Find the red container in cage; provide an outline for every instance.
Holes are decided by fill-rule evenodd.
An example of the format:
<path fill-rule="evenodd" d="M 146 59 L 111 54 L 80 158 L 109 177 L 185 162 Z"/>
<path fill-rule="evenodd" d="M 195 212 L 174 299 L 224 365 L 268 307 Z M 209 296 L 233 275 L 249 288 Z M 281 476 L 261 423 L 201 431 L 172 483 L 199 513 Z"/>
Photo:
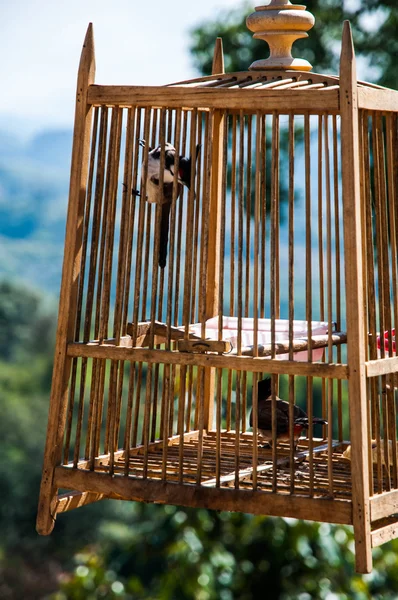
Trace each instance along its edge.
<path fill-rule="evenodd" d="M 389 332 L 385 330 L 384 335 L 384 347 L 385 351 L 389 352 Z M 391 331 L 392 341 L 392 350 L 395 354 L 396 351 L 395 334 L 395 329 L 394 327 Z M 378 349 L 381 349 L 381 336 L 377 336 L 377 345 Z"/>

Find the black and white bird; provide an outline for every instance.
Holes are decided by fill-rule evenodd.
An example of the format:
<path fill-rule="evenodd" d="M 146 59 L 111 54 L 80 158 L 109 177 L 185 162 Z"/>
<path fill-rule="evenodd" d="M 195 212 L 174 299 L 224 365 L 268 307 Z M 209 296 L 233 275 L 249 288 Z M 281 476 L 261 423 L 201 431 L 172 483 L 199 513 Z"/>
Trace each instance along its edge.
<path fill-rule="evenodd" d="M 171 143 L 167 142 L 164 146 L 164 163 L 163 182 L 162 189 L 160 189 L 160 171 L 162 147 L 159 145 L 153 149 L 149 149 L 148 158 L 146 180 L 146 198 L 149 203 L 156 203 L 162 206 L 160 234 L 158 263 L 160 268 L 164 268 L 166 264 L 168 247 L 169 223 L 169 218 L 173 195 L 173 187 L 176 159 L 176 149 Z M 199 143 L 196 147 L 196 153 L 194 161 L 189 157 L 179 156 L 178 164 L 177 187 L 177 198 L 181 197 L 183 190 L 183 185 L 190 189 L 192 173 L 192 169 L 196 164 L 200 149 Z M 144 140 L 140 144 L 145 145 Z"/>
<path fill-rule="evenodd" d="M 259 433 L 266 443 L 272 445 L 272 403 L 271 378 L 268 377 L 258 382 L 258 421 L 257 425 Z M 289 403 L 276 396 L 276 420 L 277 426 L 276 437 L 277 441 L 285 441 L 289 442 Z M 293 427 L 294 445 L 297 446 L 298 440 L 303 430 L 309 428 L 309 418 L 305 411 L 298 406 L 294 404 L 293 413 Z M 312 422 L 313 425 L 319 424 L 324 425 L 328 423 L 323 418 L 313 417 Z M 251 411 L 249 421 L 251 426 L 253 426 L 253 413 Z"/>

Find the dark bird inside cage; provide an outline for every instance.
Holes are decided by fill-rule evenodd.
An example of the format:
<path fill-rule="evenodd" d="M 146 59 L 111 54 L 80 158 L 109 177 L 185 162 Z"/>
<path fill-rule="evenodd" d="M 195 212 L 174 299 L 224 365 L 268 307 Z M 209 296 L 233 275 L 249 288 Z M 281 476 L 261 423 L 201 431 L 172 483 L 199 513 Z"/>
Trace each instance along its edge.
<path fill-rule="evenodd" d="M 168 248 L 169 226 L 170 211 L 173 198 L 173 186 L 176 162 L 178 167 L 176 200 L 182 195 L 184 185 L 190 190 L 192 175 L 192 168 L 196 163 L 200 150 L 200 144 L 196 145 L 195 158 L 182 156 L 178 156 L 178 164 L 176 158 L 176 149 L 171 143 L 166 142 L 164 146 L 164 163 L 162 189 L 160 189 L 160 172 L 162 161 L 162 146 L 160 145 L 148 151 L 147 169 L 146 176 L 146 199 L 149 203 L 153 203 L 161 205 L 161 218 L 158 263 L 160 268 L 164 268 L 166 264 Z M 140 145 L 145 146 L 145 140 L 140 140 Z M 144 177 L 144 168 L 143 173 L 142 177 Z"/>
<path fill-rule="evenodd" d="M 262 440 L 266 442 L 265 446 L 271 446 L 272 442 L 272 395 L 271 378 L 268 377 L 258 382 L 258 417 L 257 428 Z M 276 441 L 285 441 L 289 442 L 289 402 L 283 400 L 276 396 Z M 293 427 L 294 447 L 297 448 L 298 441 L 303 430 L 309 428 L 309 418 L 305 411 L 295 404 L 293 410 Z M 318 417 L 312 417 L 312 425 L 326 425 L 327 421 Z M 253 425 L 253 411 L 251 411 L 249 420 L 251 428 Z"/>

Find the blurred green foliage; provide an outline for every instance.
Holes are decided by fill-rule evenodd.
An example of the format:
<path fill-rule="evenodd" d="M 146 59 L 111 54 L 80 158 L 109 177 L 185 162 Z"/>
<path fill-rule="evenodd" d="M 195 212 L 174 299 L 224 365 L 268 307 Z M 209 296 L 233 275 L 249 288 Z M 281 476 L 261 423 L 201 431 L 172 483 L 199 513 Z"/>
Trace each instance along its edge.
<path fill-rule="evenodd" d="M 398 591 L 398 542 L 389 544 L 389 548 L 373 551 L 377 570 L 370 576 L 356 576 L 354 569 L 352 532 L 348 528 L 284 519 L 267 518 L 242 514 L 135 504 L 125 510 L 124 524 L 109 521 L 103 524 L 100 531 L 101 544 L 76 555 L 74 573 L 63 578 L 60 591 L 52 596 L 52 600 L 117 599 L 130 600 L 230 600 L 234 599 L 245 600 L 264 598 L 286 600 L 333 599 L 356 599 L 379 598 L 384 600 L 396 598 Z"/>
<path fill-rule="evenodd" d="M 42 306 L 44 297 L 22 286 L 3 281 L 0 285 L 0 360 L 7 362 L 22 363 L 27 360 L 46 357 L 48 360 L 48 351 L 51 347 L 54 324 L 54 314 L 48 314 Z"/>
<path fill-rule="evenodd" d="M 395 0 L 309 0 L 305 3 L 316 19 L 314 28 L 309 31 L 309 37 L 294 42 L 292 55 L 307 59 L 312 65 L 315 72 L 338 74 L 343 20 L 349 19 L 352 26 L 356 53 L 361 65 L 361 71 L 365 70 L 370 81 L 398 89 L 398 74 L 395 64 L 398 53 L 398 38 L 396 34 L 398 26 L 398 6 Z M 222 36 L 225 59 L 225 68 L 226 72 L 246 71 L 254 60 L 266 58 L 268 54 L 268 46 L 262 41 L 254 40 L 251 33 L 246 26 L 246 17 L 253 12 L 256 3 L 245 1 L 235 9 L 219 11 L 217 18 L 212 18 L 197 25 L 191 32 L 192 40 L 190 47 L 194 63 L 200 73 L 208 75 L 211 71 L 215 39 Z"/>
<path fill-rule="evenodd" d="M 353 540 L 351 528 L 239 514 L 111 501 L 89 506 L 60 516 L 51 537 L 41 538 L 34 531 L 48 408 L 55 322 L 55 312 L 41 295 L 24 287 L 2 281 L 0 285 L 0 581 L 0 598 L 7 600 L 50 598 L 54 600 L 126 599 L 149 600 L 220 600 L 269 598 L 273 600 L 339 600 L 398 599 L 398 542 L 394 541 L 374 550 L 375 569 L 371 575 L 359 576 L 354 573 Z M 375 1 L 308 0 L 308 7 L 316 16 L 317 22 L 308 39 L 296 42 L 294 52 L 313 63 L 315 70 L 337 72 L 342 20 L 350 17 L 353 27 L 357 53 L 369 68 L 369 79 L 397 88 L 398 73 L 395 62 L 398 51 L 398 10 L 395 0 Z M 219 18 L 198 26 L 193 32 L 191 49 L 198 69 L 203 73 L 210 73 L 215 36 L 223 36 L 227 70 L 246 70 L 252 60 L 266 56 L 266 45 L 253 40 L 245 25 L 245 17 L 253 10 L 254 4 L 246 3 L 236 10 L 220 13 Z"/>
<path fill-rule="evenodd" d="M 84 513 L 75 518 L 61 520 L 53 536 L 40 539 L 35 530 L 35 523 L 46 429 L 52 368 L 53 345 L 56 317 L 55 312 L 43 295 L 24 286 L 2 281 L 0 285 L 0 516 L 0 598 L 42 598 L 41 591 L 53 590 L 56 585 L 54 566 L 71 557 L 81 546 L 94 540 L 93 531 L 87 530 Z M 92 515 L 104 514 L 104 507 L 95 506 Z"/>
<path fill-rule="evenodd" d="M 53 346 L 55 315 L 47 308 L 43 298 L 26 288 L 3 282 L 0 286 L 0 308 L 2 339 L 0 362 L 0 470 L 1 492 L 0 515 L 0 598 L 7 600 L 50 598 L 56 600 L 116 599 L 159 600 L 219 600 L 268 598 L 284 600 L 381 598 L 387 600 L 398 597 L 398 541 L 374 550 L 375 570 L 369 577 L 354 574 L 353 539 L 351 528 L 240 514 L 113 501 L 102 502 L 59 516 L 51 537 L 40 538 L 34 530 L 46 425 Z"/>

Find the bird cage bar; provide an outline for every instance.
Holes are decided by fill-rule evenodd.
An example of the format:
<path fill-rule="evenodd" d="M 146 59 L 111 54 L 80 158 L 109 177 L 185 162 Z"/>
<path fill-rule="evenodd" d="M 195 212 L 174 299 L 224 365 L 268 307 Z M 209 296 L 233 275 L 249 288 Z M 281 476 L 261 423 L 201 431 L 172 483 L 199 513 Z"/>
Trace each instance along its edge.
<path fill-rule="evenodd" d="M 244 226 L 244 214 L 243 210 L 240 210 L 240 215 L 238 219 L 239 222 L 239 226 L 241 233 L 240 237 L 242 238 L 243 234 Z M 242 287 L 241 282 L 243 278 L 243 269 L 242 267 L 240 275 L 238 272 L 238 280 L 240 285 L 240 289 Z M 250 280 L 250 267 L 248 268 L 249 263 L 247 261 L 246 263 L 245 272 L 249 274 L 249 278 Z M 245 393 L 246 395 L 246 386 L 243 386 L 242 394 L 242 398 L 243 400 Z M 146 415 L 145 421 L 148 426 L 148 412 Z M 259 236 L 258 235 L 259 233 L 258 229 L 255 229 L 255 235 Z M 242 424 L 243 429 L 244 431 L 245 426 L 245 422 L 244 420 Z M 246 309 L 245 307 L 246 313 L 244 314 L 247 314 L 247 298 L 246 301 Z M 243 298 L 241 298 L 240 304 L 242 307 Z M 275 352 L 275 348 L 274 350 L 271 346 L 271 352 Z M 138 414 L 136 412 L 136 420 L 135 418 L 136 422 L 138 418 Z M 152 430 L 154 429 L 153 422 L 155 421 L 152 421 Z M 223 261 L 220 261 L 220 263 L 223 267 Z M 145 287 L 147 284 L 147 280 L 145 280 Z M 108 429 L 111 425 L 107 425 Z M 242 133 L 244 131 L 243 127 L 242 129 Z M 156 385 L 155 387 L 155 391 L 157 389 Z M 241 195 L 241 199 L 242 201 L 242 193 Z M 109 433 L 108 435 L 105 437 L 109 437 Z M 241 308 L 241 313 L 243 309 Z M 156 399 L 155 401 L 155 406 L 156 404 Z M 156 416 L 156 411 L 154 413 Z M 242 202 L 241 201 L 241 206 L 242 206 Z M 148 406 L 148 403 L 145 405 Z M 120 386 L 119 384 L 119 388 L 120 390 Z M 180 418 L 181 420 L 181 416 L 180 414 Z M 310 409 L 308 410 L 311 410 L 311 406 Z M 243 246 L 243 244 L 240 245 Z M 227 120 L 226 123 L 227 125 Z M 225 229 L 225 224 L 224 227 Z M 146 246 L 148 245 L 147 243 Z M 271 254 L 272 256 L 272 251 Z M 174 263 L 169 263 L 172 264 Z M 143 315 L 144 317 L 144 312 Z M 108 411 L 109 413 L 109 408 Z"/>
<path fill-rule="evenodd" d="M 144 268 L 142 269 L 145 275 L 144 285 L 142 286 L 139 278 L 137 278 L 137 272 L 139 276 L 140 271 L 138 268 L 136 275 L 136 289 L 139 291 L 135 294 L 139 296 L 141 291 L 142 291 L 145 299 L 145 291 L 148 286 L 148 278 L 147 271 L 148 261 L 153 259 L 149 259 L 149 244 L 148 242 L 151 234 L 149 233 L 145 238 L 145 244 L 146 250 L 145 254 L 148 255 L 148 258 L 145 258 Z M 249 280 L 248 279 L 248 274 L 250 271 L 250 267 L 249 263 L 247 259 L 248 253 L 247 249 L 250 245 L 246 242 L 250 239 L 250 231 L 246 224 L 246 232 L 248 232 L 247 238 L 245 243 L 246 247 L 246 264 L 244 269 L 246 274 L 245 281 Z M 250 289 L 245 295 L 245 301 L 246 305 L 244 309 L 245 313 L 243 314 L 247 314 L 250 294 Z M 97 301 L 96 320 L 96 328 L 98 328 L 99 317 L 98 316 L 100 313 L 100 306 Z M 101 284 L 102 272 L 104 266 L 100 266 L 99 275 L 99 289 L 101 288 Z M 143 236 L 138 240 L 138 248 L 142 247 L 142 239 L 144 236 L 144 232 L 141 234 L 142 229 L 139 233 Z M 144 303 L 141 303 L 142 313 L 143 319 L 145 315 L 145 310 Z M 117 323 L 117 319 L 114 317 L 114 328 L 120 327 L 120 324 Z M 135 304 L 134 312 L 137 314 L 139 306 L 138 304 Z M 149 231 L 151 224 L 151 220 L 146 220 L 148 225 L 147 230 Z M 119 259 L 118 266 L 118 273 L 121 267 L 120 268 L 121 263 Z M 109 291 L 107 291 L 106 298 L 110 297 L 109 296 Z M 104 241 L 102 243 L 102 250 L 104 247 Z M 159 306 L 159 319 L 160 317 L 160 304 Z M 104 249 L 100 252 L 104 255 Z M 103 259 L 99 262 L 103 265 Z M 142 219 L 144 220 L 146 218 L 143 215 Z M 104 229 L 102 237 L 104 239 Z M 160 276 L 163 277 L 163 271 Z M 242 281 L 243 279 L 243 271 L 242 273 Z M 160 283 L 160 287 L 164 284 Z M 114 314 L 120 314 L 120 312 L 118 313 L 117 312 Z M 234 213 L 233 214 L 233 218 L 235 218 Z M 264 242 L 262 246 L 265 246 Z M 122 263 L 123 261 L 123 255 L 122 257 Z M 231 267 L 231 273 L 232 271 L 232 265 Z M 176 299 L 178 300 L 178 294 Z M 159 298 L 161 295 L 159 293 Z M 188 319 L 189 322 L 191 319 Z M 276 247 L 278 248 L 278 244 Z M 104 311 L 106 307 L 103 309 Z M 196 225 L 197 228 L 197 222 Z"/>
<path fill-rule="evenodd" d="M 364 182 L 362 191 L 367 233 L 366 245 L 374 251 L 367 251 L 363 278 L 367 292 L 367 329 L 369 333 L 367 349 L 367 361 L 376 361 L 379 353 L 382 359 L 396 355 L 392 331 L 392 322 L 396 322 L 397 308 L 396 212 L 397 208 L 394 167 L 393 145 L 396 134 L 396 117 L 390 114 L 382 115 L 375 112 L 361 111 L 361 134 Z M 377 379 L 374 377 L 370 379 L 368 403 L 371 423 L 369 430 L 370 493 L 381 493 L 397 487 L 396 422 L 396 412 L 394 396 L 396 374 L 387 374 Z M 387 332 L 379 337 L 378 332 Z"/>
<path fill-rule="evenodd" d="M 51 531 L 57 513 L 107 497 L 159 502 L 303 518 L 354 525 L 358 571 L 371 569 L 371 548 L 394 535 L 393 515 L 398 489 L 395 392 L 397 360 L 394 327 L 398 317 L 397 266 L 397 114 L 397 93 L 357 83 L 351 36 L 347 24 L 344 30 L 340 80 L 310 73 L 255 72 L 218 75 L 164 87 L 94 86 L 94 54 L 91 26 L 87 33 L 79 70 L 69 208 L 52 392 L 37 529 L 45 535 Z M 163 189 L 167 141 L 177 150 L 170 206 L 147 202 L 150 149 L 160 147 L 159 189 Z M 263 448 L 258 419 L 260 408 L 259 386 L 266 372 L 271 375 L 272 449 Z M 288 400 L 290 420 L 287 441 L 277 444 L 277 394 Z M 308 412 L 308 435 L 300 440 L 296 453 L 293 419 L 298 402 Z M 189 156 L 193 162 L 188 190 L 179 182 L 178 169 Z M 159 261 L 163 246 L 164 209 L 169 216 L 166 264 Z M 57 496 L 58 487 L 75 491 Z M 317 417 L 329 422 L 314 427 Z M 342 410 L 349 403 L 349 419 Z"/>

